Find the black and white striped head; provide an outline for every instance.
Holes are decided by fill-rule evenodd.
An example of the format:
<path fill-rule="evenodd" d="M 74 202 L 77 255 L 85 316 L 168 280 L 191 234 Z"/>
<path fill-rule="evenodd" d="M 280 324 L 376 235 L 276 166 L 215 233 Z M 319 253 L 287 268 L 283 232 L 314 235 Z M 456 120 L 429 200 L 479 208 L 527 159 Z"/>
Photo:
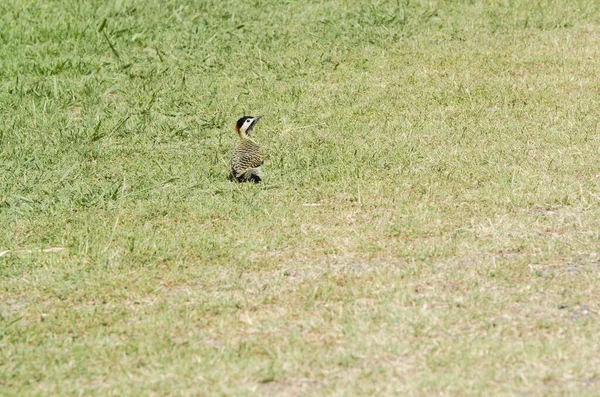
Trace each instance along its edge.
<path fill-rule="evenodd" d="M 250 116 L 244 116 L 238 120 L 236 126 L 236 130 L 240 135 L 244 135 L 249 137 L 251 136 L 251 132 L 254 127 L 258 121 L 263 116 L 258 116 L 254 117 Z"/>

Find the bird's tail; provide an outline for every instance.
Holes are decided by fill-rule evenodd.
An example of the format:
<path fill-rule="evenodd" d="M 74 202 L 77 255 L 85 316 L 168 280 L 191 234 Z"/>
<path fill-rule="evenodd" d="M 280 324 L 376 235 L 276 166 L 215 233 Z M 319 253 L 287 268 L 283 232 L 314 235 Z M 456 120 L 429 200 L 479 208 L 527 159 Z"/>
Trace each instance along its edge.
<path fill-rule="evenodd" d="M 262 181 L 262 172 L 259 166 L 255 168 L 252 168 L 243 173 L 237 174 L 232 169 L 231 177 L 238 182 L 249 182 L 258 183 Z"/>

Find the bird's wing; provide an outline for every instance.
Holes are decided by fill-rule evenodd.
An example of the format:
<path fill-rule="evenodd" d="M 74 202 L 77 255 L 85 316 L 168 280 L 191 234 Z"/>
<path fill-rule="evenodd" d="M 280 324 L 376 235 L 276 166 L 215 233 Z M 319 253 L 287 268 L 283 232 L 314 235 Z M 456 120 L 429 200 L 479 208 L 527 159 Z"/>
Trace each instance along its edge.
<path fill-rule="evenodd" d="M 245 143 L 236 147 L 233 154 L 232 163 L 232 169 L 237 175 L 242 174 L 249 169 L 258 167 L 263 164 L 264 160 L 260 146 L 253 142 L 245 142 Z"/>

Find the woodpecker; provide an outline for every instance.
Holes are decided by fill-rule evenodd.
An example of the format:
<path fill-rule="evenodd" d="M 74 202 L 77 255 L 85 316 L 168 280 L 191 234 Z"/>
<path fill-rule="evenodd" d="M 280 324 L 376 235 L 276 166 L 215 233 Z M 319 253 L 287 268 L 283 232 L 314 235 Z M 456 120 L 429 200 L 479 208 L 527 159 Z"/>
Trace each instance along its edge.
<path fill-rule="evenodd" d="M 237 121 L 236 126 L 236 130 L 239 136 L 239 140 L 233 151 L 231 167 L 231 176 L 238 182 L 245 182 L 250 181 L 258 184 L 262 179 L 262 173 L 260 167 L 264 163 L 264 158 L 262 149 L 252 137 L 251 133 L 255 125 L 262 116 L 253 117 L 251 116 L 244 116 Z"/>

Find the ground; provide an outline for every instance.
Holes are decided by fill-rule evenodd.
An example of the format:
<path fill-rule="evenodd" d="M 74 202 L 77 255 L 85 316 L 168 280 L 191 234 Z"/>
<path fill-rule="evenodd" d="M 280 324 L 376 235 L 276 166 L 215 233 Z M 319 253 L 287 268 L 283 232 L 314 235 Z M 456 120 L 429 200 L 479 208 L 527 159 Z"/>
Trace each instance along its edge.
<path fill-rule="evenodd" d="M 594 0 L 381 1 L 373 3 L 345 0 L 317 1 L 9 0 L 0 3 L 0 394 L 7 395 L 446 395 L 596 395 L 600 384 L 600 257 L 600 130 L 600 4 Z M 262 184 L 236 184 L 227 179 L 238 117 L 264 114 L 254 133 L 267 152 Z"/>

